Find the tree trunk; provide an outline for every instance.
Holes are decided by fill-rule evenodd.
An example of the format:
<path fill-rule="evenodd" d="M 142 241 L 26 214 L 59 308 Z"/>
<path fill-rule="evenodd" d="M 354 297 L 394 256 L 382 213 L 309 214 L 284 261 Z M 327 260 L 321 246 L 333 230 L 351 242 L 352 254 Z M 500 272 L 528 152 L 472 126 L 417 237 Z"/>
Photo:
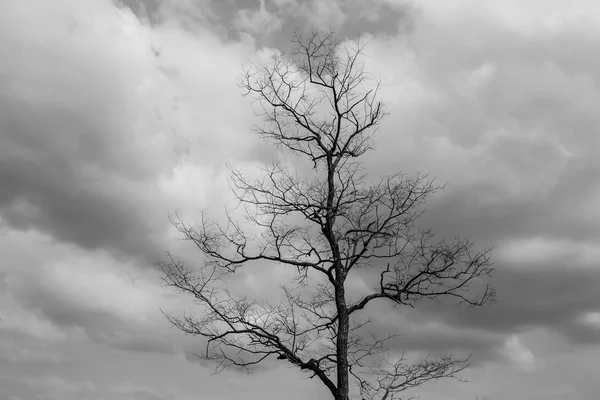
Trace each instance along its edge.
<path fill-rule="evenodd" d="M 346 305 L 344 285 L 342 279 L 342 283 L 337 287 L 335 292 L 336 296 L 336 303 L 338 315 L 337 350 L 337 391 L 336 400 L 349 400 L 349 387 L 348 354 L 349 315 Z"/>

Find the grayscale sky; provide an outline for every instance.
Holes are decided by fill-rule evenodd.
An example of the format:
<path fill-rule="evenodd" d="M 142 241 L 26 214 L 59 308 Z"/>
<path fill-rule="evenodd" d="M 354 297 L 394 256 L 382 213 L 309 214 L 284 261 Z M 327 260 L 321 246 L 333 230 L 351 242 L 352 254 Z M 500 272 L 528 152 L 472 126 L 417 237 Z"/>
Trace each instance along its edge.
<path fill-rule="evenodd" d="M 472 400 L 477 396 L 505 400 L 593 400 L 600 391 L 600 112 L 600 2 L 596 0 L 368 0 L 121 0 L 0 0 L 0 398 L 8 400 L 141 400 L 328 399 L 328 393 L 319 384 L 276 362 L 251 375 L 231 372 L 213 376 L 211 366 L 193 357 L 203 343 L 169 327 L 160 311 L 193 311 L 192 303 L 160 286 L 156 265 L 169 249 L 192 263 L 199 255 L 177 237 L 166 218 L 177 209 L 193 221 L 200 207 L 216 211 L 231 200 L 226 180 L 226 162 L 249 172 L 279 155 L 249 131 L 257 119 L 234 81 L 242 66 L 275 51 L 288 49 L 292 31 L 335 28 L 343 39 L 365 39 L 367 70 L 384 79 L 383 99 L 390 114 L 376 136 L 376 150 L 364 158 L 372 176 L 400 171 L 428 173 L 449 185 L 429 203 L 423 223 L 446 235 L 470 236 L 481 246 L 495 245 L 497 303 L 485 309 L 457 309 L 429 304 L 409 312 L 382 307 L 371 311 L 376 327 L 402 333 L 396 349 L 414 353 L 473 353 L 473 366 L 462 375 L 470 382 L 443 381 L 419 390 L 422 400 Z M 269 268 L 242 272 L 235 282 L 250 293 L 269 293 L 286 274 Z"/>

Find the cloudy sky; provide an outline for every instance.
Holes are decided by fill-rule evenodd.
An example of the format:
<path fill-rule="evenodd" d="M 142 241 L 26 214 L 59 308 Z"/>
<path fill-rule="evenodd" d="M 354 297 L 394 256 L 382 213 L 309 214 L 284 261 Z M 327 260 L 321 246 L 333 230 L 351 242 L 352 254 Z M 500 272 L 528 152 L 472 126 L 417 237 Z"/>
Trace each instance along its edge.
<path fill-rule="evenodd" d="M 463 375 L 469 382 L 444 381 L 418 391 L 423 400 L 461 400 L 484 396 L 506 400 L 593 399 L 600 389 L 600 175 L 600 113 L 600 2 L 593 0 L 418 0 L 121 0 L 0 0 L 0 345 L 0 398 L 10 400 L 131 400 L 328 399 L 328 393 L 316 383 L 281 365 L 249 375 L 230 372 L 213 377 L 211 366 L 193 357 L 200 343 L 170 328 L 159 310 L 191 310 L 189 302 L 160 286 L 156 266 L 168 249 L 192 261 L 197 254 L 177 237 L 167 218 L 177 209 L 193 220 L 199 208 L 216 209 L 229 201 L 225 163 L 250 171 L 278 155 L 249 131 L 257 119 L 234 81 L 242 66 L 278 48 L 285 50 L 294 29 L 336 29 L 343 39 L 367 38 L 366 69 L 385 79 L 382 99 L 390 112 L 376 137 L 376 150 L 365 158 L 372 176 L 400 171 L 429 173 L 449 185 L 430 202 L 424 222 L 444 235 L 467 235 L 482 245 L 495 245 L 497 304 L 485 309 L 448 309 L 432 306 L 392 315 L 386 307 L 374 314 L 402 334 L 401 348 L 410 352 L 474 352 L 474 365 Z M 248 271 L 240 281 L 251 291 L 269 291 L 272 275 Z"/>

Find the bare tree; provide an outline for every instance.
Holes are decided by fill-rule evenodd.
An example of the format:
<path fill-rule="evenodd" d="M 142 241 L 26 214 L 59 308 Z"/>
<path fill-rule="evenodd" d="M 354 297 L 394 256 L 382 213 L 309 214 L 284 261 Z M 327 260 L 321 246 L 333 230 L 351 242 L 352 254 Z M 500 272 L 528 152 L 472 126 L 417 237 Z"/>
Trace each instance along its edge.
<path fill-rule="evenodd" d="M 166 284 L 194 297 L 200 308 L 199 316 L 167 316 L 171 323 L 185 333 L 205 337 L 208 344 L 201 356 L 216 362 L 217 371 L 234 366 L 247 369 L 271 357 L 282 360 L 319 379 L 337 400 L 348 400 L 353 392 L 363 398 L 387 400 L 400 398 L 401 392 L 439 378 L 454 377 L 468 365 L 468 359 L 450 356 L 427 358 L 415 363 L 400 356 L 390 360 L 389 341 L 394 335 L 383 336 L 371 330 L 370 320 L 362 315 L 367 306 L 378 301 L 388 301 L 395 305 L 413 307 L 420 301 L 448 297 L 471 306 L 481 306 L 492 300 L 490 251 L 475 252 L 471 241 L 459 239 L 449 242 L 436 239 L 431 231 L 419 230 L 415 225 L 426 199 L 441 188 L 425 175 L 410 176 L 399 174 L 386 177 L 372 184 L 363 176 L 359 158 L 372 148 L 372 137 L 385 113 L 383 105 L 377 100 L 379 85 L 364 69 L 361 59 L 364 47 L 359 41 L 352 45 L 341 44 L 333 34 L 314 34 L 308 37 L 294 36 L 295 50 L 287 55 L 275 55 L 268 61 L 244 69 L 239 82 L 246 95 L 251 97 L 266 123 L 256 132 L 285 150 L 311 161 L 312 171 L 303 177 L 280 163 L 265 167 L 261 179 L 251 179 L 238 170 L 231 169 L 232 190 L 245 210 L 245 220 L 235 220 L 228 211 L 228 221 L 223 224 L 212 222 L 203 214 L 200 225 L 189 225 L 177 215 L 172 222 L 185 238 L 193 242 L 205 256 L 202 266 L 196 269 L 185 266 L 175 256 L 162 265 Z M 273 263 L 294 269 L 297 277 L 282 288 L 281 302 L 273 302 L 237 297 L 226 286 L 225 276 L 254 263 Z M 370 293 L 348 293 L 348 281 L 360 271 L 366 276 L 375 276 L 375 286 Z"/>

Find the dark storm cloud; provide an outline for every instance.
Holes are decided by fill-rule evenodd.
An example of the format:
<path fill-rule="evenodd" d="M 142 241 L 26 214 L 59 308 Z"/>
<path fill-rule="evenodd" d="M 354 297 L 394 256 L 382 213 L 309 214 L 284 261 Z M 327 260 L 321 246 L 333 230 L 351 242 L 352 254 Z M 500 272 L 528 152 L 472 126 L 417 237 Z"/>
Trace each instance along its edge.
<path fill-rule="evenodd" d="M 411 6 L 407 3 L 397 3 L 382 1 L 363 1 L 359 0 L 341 1 L 302 0 L 298 1 L 274 0 L 265 2 L 268 10 L 284 19 L 282 34 L 272 38 L 274 46 L 285 49 L 289 47 L 289 41 L 295 30 L 305 34 L 315 30 L 322 31 L 334 30 L 341 39 L 355 39 L 367 33 L 371 35 L 395 35 L 400 31 L 408 31 L 411 26 Z"/>
<path fill-rule="evenodd" d="M 592 254 L 600 229 L 600 221 L 593 216 L 593 198 L 600 188 L 596 162 L 571 160 L 562 171 L 553 187 L 546 194 L 535 196 L 523 194 L 512 196 L 495 181 L 459 187 L 450 184 L 448 189 L 427 205 L 427 211 L 421 222 L 423 226 L 432 227 L 441 237 L 470 236 L 478 247 L 496 245 L 493 255 L 495 270 L 493 284 L 497 291 L 497 303 L 481 308 L 456 307 L 452 299 L 438 303 L 419 302 L 415 310 L 379 308 L 380 316 L 375 309 L 369 310 L 377 317 L 373 328 L 378 332 L 389 332 L 392 328 L 402 335 L 397 341 L 398 350 L 447 351 L 474 352 L 477 357 L 487 359 L 496 357 L 495 352 L 509 335 L 522 333 L 532 328 L 540 327 L 557 332 L 574 343 L 599 343 L 600 327 L 584 323 L 583 318 L 587 313 L 600 311 L 600 270 L 597 263 L 597 253 Z M 406 320 L 393 318 L 395 313 L 401 314 Z M 432 321 L 439 325 L 426 327 Z"/>
<path fill-rule="evenodd" d="M 600 330 L 584 325 L 580 318 L 586 313 L 600 310 L 600 271 L 596 255 L 590 253 L 599 239 L 600 221 L 594 214 L 594 199 L 600 188 L 597 162 L 590 160 L 571 160 L 560 173 L 555 184 L 547 193 L 536 196 L 509 196 L 501 186 L 492 183 L 455 188 L 431 203 L 422 224 L 433 227 L 443 236 L 466 235 L 483 245 L 496 245 L 494 283 L 498 294 L 496 304 L 482 309 L 444 308 L 435 312 L 447 322 L 457 326 L 472 326 L 492 332 L 516 333 L 538 325 L 559 332 L 577 342 L 598 341 Z M 523 249 L 506 259 L 513 247 Z M 495 199 L 492 201 L 477 201 L 477 198 Z"/>
<path fill-rule="evenodd" d="M 355 38 L 366 33 L 373 34 L 395 35 L 400 31 L 408 31 L 411 27 L 411 16 L 412 8 L 407 2 L 371 1 L 354 0 L 345 2 L 316 0 L 280 0 L 248 1 L 244 0 L 226 1 L 207 0 L 203 1 L 125 0 L 117 0 L 117 3 L 128 8 L 141 18 L 148 19 L 157 26 L 164 22 L 174 13 L 178 15 L 183 12 L 193 15 L 197 13 L 198 18 L 191 18 L 192 24 L 209 26 L 228 40 L 239 40 L 243 34 L 251 34 L 260 45 L 286 49 L 290 46 L 290 40 L 296 30 L 306 33 L 315 30 L 327 31 L 334 28 L 341 38 Z"/>
<path fill-rule="evenodd" d="M 157 14 L 163 1 L 161 0 L 114 0 L 116 5 L 123 6 L 128 8 L 140 18 L 148 18 L 152 21 L 156 22 L 155 21 L 158 16 Z"/>
<path fill-rule="evenodd" d="M 174 349 L 168 338 L 166 338 L 164 330 L 167 326 L 166 321 L 160 326 L 133 321 L 123 316 L 100 309 L 94 304 L 79 303 L 62 295 L 57 291 L 42 284 L 35 285 L 33 281 L 28 292 L 24 290 L 19 294 L 22 302 L 41 317 L 50 321 L 62 330 L 73 328 L 80 328 L 91 341 L 103 344 L 114 350 L 132 352 L 174 354 Z"/>
<path fill-rule="evenodd" d="M 540 196 L 512 195 L 493 181 L 476 185 L 450 188 L 428 204 L 426 213 L 421 222 L 423 226 L 432 227 L 443 237 L 470 236 L 478 246 L 497 245 L 494 251 L 495 269 L 493 284 L 497 291 L 496 303 L 482 308 L 455 307 L 455 302 L 450 298 L 437 303 L 422 302 L 413 310 L 390 310 L 375 321 L 389 321 L 392 325 L 373 326 L 379 332 L 387 332 L 393 327 L 402 335 L 397 341 L 397 350 L 414 349 L 431 352 L 456 351 L 473 352 L 478 360 L 495 359 L 506 337 L 540 327 L 560 334 L 575 344 L 599 343 L 600 327 L 586 322 L 584 318 L 587 313 L 600 311 L 600 272 L 595 249 L 600 229 L 600 221 L 593 215 L 595 193 L 600 189 L 596 162 L 571 160 L 563 170 L 551 190 Z M 392 315 L 397 311 L 407 320 L 395 320 Z M 428 322 L 436 322 L 437 326 L 426 327 Z"/>
<path fill-rule="evenodd" d="M 478 340 L 460 335 L 462 343 L 471 350 L 482 350 L 476 343 L 488 337 L 487 344 L 492 344 L 503 335 L 518 334 L 533 328 L 544 328 L 559 333 L 576 343 L 598 342 L 600 338 L 600 328 L 584 323 L 583 318 L 588 312 L 598 312 L 600 308 L 600 295 L 597 289 L 600 284 L 600 275 L 597 270 L 586 270 L 573 265 L 548 262 L 534 267 L 530 265 L 497 265 L 494 283 L 498 293 L 497 302 L 483 308 L 456 307 L 453 301 L 444 301 L 437 303 L 424 302 L 418 305 L 414 311 L 408 311 L 407 319 L 418 322 L 435 321 L 448 328 L 443 328 L 439 331 L 458 329 L 467 332 L 477 332 Z M 440 334 L 438 338 L 427 341 L 425 337 L 436 332 L 430 332 L 418 338 L 429 344 L 451 342 L 447 335 Z"/>
<path fill-rule="evenodd" d="M 5 295 L 0 306 L 0 329 L 8 334 L 17 333 L 23 337 L 49 345 L 76 338 L 89 340 L 116 351 L 123 352 L 174 354 L 173 342 L 167 333 L 168 324 L 160 312 L 159 306 L 168 307 L 171 303 L 168 298 L 164 298 L 154 278 L 154 272 L 132 263 L 119 262 L 105 252 L 89 252 L 68 244 L 53 243 L 39 244 L 35 234 L 17 232 L 10 235 L 2 246 L 2 250 L 21 247 L 31 249 L 32 253 L 6 259 L 0 266 L 8 271 L 2 290 Z M 26 350 L 31 347 L 29 341 L 23 341 L 21 347 Z M 31 243 L 26 246 L 24 238 L 29 238 Z M 46 258 L 53 260 L 47 263 Z"/>
<path fill-rule="evenodd" d="M 5 45 L 1 50 L 4 55 L 0 84 L 0 218 L 12 228 L 41 230 L 61 241 L 71 242 L 87 249 L 104 248 L 121 255 L 141 257 L 154 262 L 158 255 L 152 236 L 165 228 L 166 213 L 157 213 L 155 207 L 162 197 L 154 181 L 178 158 L 173 146 L 164 146 L 159 153 L 149 142 L 157 139 L 160 123 L 145 120 L 141 129 L 134 111 L 144 109 L 135 97 L 136 84 L 131 70 L 119 71 L 114 59 L 119 57 L 118 48 L 85 56 L 86 50 L 71 35 L 67 24 L 52 34 L 65 37 L 67 41 L 60 49 L 49 39 L 33 30 L 26 35 L 15 35 L 10 25 L 5 25 Z M 172 143 L 174 138 L 166 138 L 167 143 Z M 136 56 L 145 57 L 143 51 Z"/>
<path fill-rule="evenodd" d="M 449 183 L 447 189 L 438 197 L 427 204 L 427 213 L 423 216 L 422 225 L 434 227 L 442 236 L 467 235 L 479 241 L 489 244 L 496 244 L 502 240 L 535 237 L 560 238 L 585 241 L 597 239 L 600 232 L 600 219 L 593 214 L 596 193 L 600 190 L 599 164 L 596 160 L 571 159 L 557 176 L 555 184 L 545 193 L 529 195 L 522 193 L 511 195 L 503 183 L 493 180 L 467 185 Z M 513 163 L 518 168 L 519 161 L 514 159 Z M 523 174 L 528 174 L 527 168 L 523 168 Z M 512 154 L 520 151 L 516 149 Z"/>
<path fill-rule="evenodd" d="M 433 227 L 442 237 L 471 236 L 479 246 L 496 245 L 493 255 L 496 260 L 493 284 L 497 291 L 497 302 L 484 308 L 454 307 L 454 301 L 418 304 L 414 313 L 409 311 L 408 318 L 421 323 L 431 320 L 456 328 L 481 330 L 480 340 L 491 334 L 516 334 L 535 327 L 541 327 L 558 332 L 576 343 L 599 342 L 600 328 L 585 323 L 581 320 L 587 313 L 600 311 L 600 269 L 597 263 L 597 253 L 590 254 L 596 246 L 600 229 L 600 221 L 592 215 L 594 194 L 600 187 L 596 166 L 591 161 L 588 166 L 573 162 L 565 168 L 557 183 L 547 195 L 535 197 L 510 198 L 502 188 L 492 183 L 451 189 L 430 203 L 422 222 L 424 226 Z M 415 337 L 431 347 L 447 342 L 448 337 L 442 334 L 436 339 L 424 334 Z M 465 346 L 471 346 L 473 339 L 463 335 Z M 489 202 L 476 201 L 478 197 L 496 200 Z M 512 248 L 522 249 L 511 255 Z"/>
<path fill-rule="evenodd" d="M 123 255 L 139 255 L 153 261 L 156 255 L 152 244 L 147 238 L 160 226 L 150 212 L 143 209 L 144 198 L 129 186 L 107 180 L 100 185 L 93 181 L 93 177 L 85 178 L 81 173 L 82 164 L 77 165 L 77 161 L 60 155 L 50 155 L 41 150 L 38 154 L 25 146 L 12 146 L 4 141 L 7 145 L 2 151 L 0 165 L 0 184 L 3 188 L 0 194 L 0 214 L 11 227 L 24 230 L 38 229 L 51 235 L 58 240 L 75 243 L 86 249 L 109 249 Z M 30 151 L 32 159 L 19 155 Z M 38 134 L 52 136 L 51 130 Z"/>
<path fill-rule="evenodd" d="M 551 257 L 542 255 L 541 259 L 512 264 L 502 259 L 497 263 L 493 282 L 498 294 L 495 303 L 482 308 L 458 307 L 453 299 L 441 299 L 435 302 L 421 301 L 414 309 L 398 307 L 394 308 L 381 302 L 371 305 L 367 314 L 373 321 L 368 327 L 369 331 L 381 337 L 394 333 L 399 335 L 389 344 L 392 350 L 404 352 L 416 351 L 434 355 L 451 353 L 457 355 L 472 354 L 472 361 L 476 363 L 498 360 L 505 355 L 507 338 L 540 328 L 559 334 L 573 345 L 600 344 L 600 313 L 600 275 L 596 266 L 583 263 L 573 254 L 564 252 Z M 596 315 L 596 320 L 590 321 L 590 315 Z"/>

